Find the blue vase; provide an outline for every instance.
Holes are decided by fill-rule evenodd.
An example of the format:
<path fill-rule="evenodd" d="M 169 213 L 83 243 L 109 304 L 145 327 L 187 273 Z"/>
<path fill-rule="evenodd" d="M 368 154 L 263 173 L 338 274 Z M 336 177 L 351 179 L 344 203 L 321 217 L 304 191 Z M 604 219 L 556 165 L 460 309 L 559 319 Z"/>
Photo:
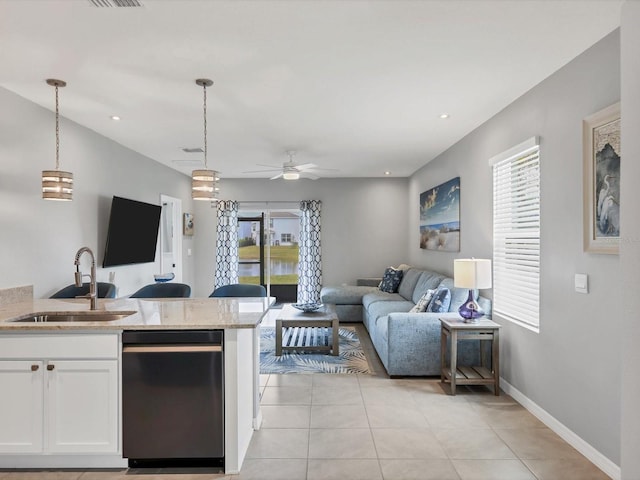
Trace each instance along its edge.
<path fill-rule="evenodd" d="M 475 322 L 479 318 L 485 315 L 485 312 L 480 308 L 479 304 L 475 301 L 474 296 L 474 291 L 470 288 L 468 297 L 466 301 L 459 307 L 458 311 L 461 317 L 468 323 Z"/>

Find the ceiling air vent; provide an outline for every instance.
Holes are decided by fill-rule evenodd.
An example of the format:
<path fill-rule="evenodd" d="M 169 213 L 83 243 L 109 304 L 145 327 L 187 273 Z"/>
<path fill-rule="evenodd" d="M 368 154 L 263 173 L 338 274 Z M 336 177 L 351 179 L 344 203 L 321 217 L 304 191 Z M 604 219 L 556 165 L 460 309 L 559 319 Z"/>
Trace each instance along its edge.
<path fill-rule="evenodd" d="M 142 3 L 138 0 L 88 0 L 92 5 L 96 7 L 143 7 Z"/>

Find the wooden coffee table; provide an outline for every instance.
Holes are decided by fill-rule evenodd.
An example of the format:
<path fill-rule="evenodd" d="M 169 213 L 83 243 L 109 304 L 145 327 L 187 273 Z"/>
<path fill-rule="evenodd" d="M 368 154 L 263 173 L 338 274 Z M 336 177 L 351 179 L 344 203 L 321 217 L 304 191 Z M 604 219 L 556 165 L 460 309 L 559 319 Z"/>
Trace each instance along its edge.
<path fill-rule="evenodd" d="M 326 304 L 318 310 L 307 314 L 289 305 L 285 305 L 276 320 L 276 356 L 282 355 L 283 350 L 296 350 L 312 352 L 321 351 L 331 352 L 336 357 L 339 353 L 339 342 L 338 337 L 339 323 L 334 304 Z M 327 328 L 331 329 L 330 342 Z"/>

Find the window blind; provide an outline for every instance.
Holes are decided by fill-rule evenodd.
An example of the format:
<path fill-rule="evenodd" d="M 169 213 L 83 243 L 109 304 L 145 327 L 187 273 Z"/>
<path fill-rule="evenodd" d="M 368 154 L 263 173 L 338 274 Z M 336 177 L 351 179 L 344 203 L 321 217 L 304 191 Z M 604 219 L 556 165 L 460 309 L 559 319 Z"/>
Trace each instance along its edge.
<path fill-rule="evenodd" d="M 493 313 L 504 318 L 539 330 L 540 267 L 540 173 L 539 146 L 535 146 L 510 157 L 493 163 L 493 237 L 494 241 L 493 254 L 494 281 L 493 292 Z"/>

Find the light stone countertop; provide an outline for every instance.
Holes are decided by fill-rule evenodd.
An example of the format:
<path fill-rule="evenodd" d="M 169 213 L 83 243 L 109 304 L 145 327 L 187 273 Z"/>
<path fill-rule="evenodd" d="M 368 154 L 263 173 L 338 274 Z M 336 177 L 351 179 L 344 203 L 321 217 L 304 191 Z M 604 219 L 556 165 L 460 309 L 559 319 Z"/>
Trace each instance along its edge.
<path fill-rule="evenodd" d="M 260 324 L 273 299 L 265 298 L 201 298 L 141 299 L 122 298 L 118 299 L 99 299 L 97 311 L 90 311 L 88 299 L 40 299 L 8 305 L 0 307 L 0 331 L 73 330 L 196 329 L 224 329 L 255 328 Z M 47 312 L 55 312 L 59 314 L 83 312 L 98 313 L 115 313 L 122 312 L 136 312 L 121 319 L 110 321 L 72 322 L 15 322 L 14 320 Z"/>

